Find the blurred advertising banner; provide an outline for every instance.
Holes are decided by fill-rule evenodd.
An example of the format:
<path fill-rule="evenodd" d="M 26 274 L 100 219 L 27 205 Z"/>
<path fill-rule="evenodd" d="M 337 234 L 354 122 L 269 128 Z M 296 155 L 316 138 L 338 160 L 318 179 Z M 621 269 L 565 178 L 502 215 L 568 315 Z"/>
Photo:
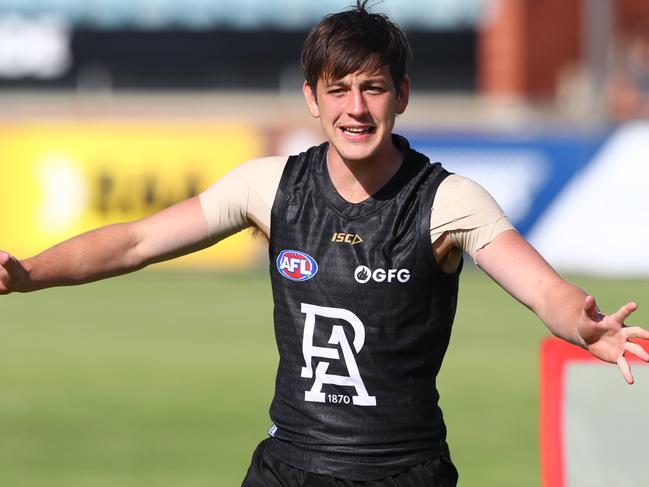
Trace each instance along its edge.
<path fill-rule="evenodd" d="M 574 131 L 549 130 L 532 133 L 517 132 L 509 134 L 482 133 L 466 134 L 406 133 L 414 148 L 424 153 L 433 161 L 441 161 L 448 170 L 471 178 L 483 185 L 495 198 L 520 232 L 525 235 L 549 262 L 563 272 L 616 276 L 649 276 L 649 192 L 647 186 L 649 179 L 649 122 L 635 122 L 597 133 L 578 133 Z"/>
<path fill-rule="evenodd" d="M 2 209 L 2 231 L 0 235 L 0 247 L 20 257 L 30 256 L 62 240 L 99 226 L 144 217 L 202 191 L 219 177 L 240 163 L 259 155 L 264 145 L 264 137 L 252 126 L 212 123 L 107 121 L 0 124 L 0 205 Z M 259 248 L 245 231 L 209 249 L 180 259 L 177 263 L 192 266 L 212 266 L 224 268 L 241 268 L 257 263 Z"/>
<path fill-rule="evenodd" d="M 200 7 L 189 7 L 186 2 L 166 1 L 101 1 L 101 8 L 95 2 L 26 0 L 0 0 L 0 88 L 41 89 L 64 88 L 95 90 L 168 89 L 219 89 L 246 90 L 300 88 L 303 78 L 298 62 L 302 44 L 313 24 L 326 14 L 350 6 L 347 0 L 308 2 L 289 0 L 290 6 L 284 9 L 275 2 L 258 0 L 244 8 L 232 8 L 231 2 L 194 0 Z M 433 6 L 430 0 L 393 1 L 384 1 L 384 7 L 412 27 L 408 36 L 414 50 L 427 62 L 411 65 L 411 73 L 418 81 L 418 86 L 430 89 L 474 90 L 476 86 L 476 31 L 473 26 L 479 14 L 475 0 L 462 0 L 465 6 L 456 7 L 460 0 L 437 0 L 438 6 Z"/>

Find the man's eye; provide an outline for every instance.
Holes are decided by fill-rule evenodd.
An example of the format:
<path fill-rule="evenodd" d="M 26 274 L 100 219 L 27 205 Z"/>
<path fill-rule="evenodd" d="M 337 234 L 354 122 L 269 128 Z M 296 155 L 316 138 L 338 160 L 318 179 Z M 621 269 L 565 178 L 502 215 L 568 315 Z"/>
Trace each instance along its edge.
<path fill-rule="evenodd" d="M 369 86 L 366 90 L 371 93 L 376 93 L 374 94 L 382 93 L 385 91 L 382 87 L 378 86 Z"/>

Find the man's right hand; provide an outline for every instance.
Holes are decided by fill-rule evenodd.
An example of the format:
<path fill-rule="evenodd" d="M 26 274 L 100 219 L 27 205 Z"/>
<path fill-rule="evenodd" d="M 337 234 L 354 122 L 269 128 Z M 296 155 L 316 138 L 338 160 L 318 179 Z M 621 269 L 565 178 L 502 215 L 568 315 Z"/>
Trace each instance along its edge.
<path fill-rule="evenodd" d="M 0 295 L 18 291 L 27 278 L 27 272 L 20 262 L 14 257 L 6 252 L 0 251 Z"/>

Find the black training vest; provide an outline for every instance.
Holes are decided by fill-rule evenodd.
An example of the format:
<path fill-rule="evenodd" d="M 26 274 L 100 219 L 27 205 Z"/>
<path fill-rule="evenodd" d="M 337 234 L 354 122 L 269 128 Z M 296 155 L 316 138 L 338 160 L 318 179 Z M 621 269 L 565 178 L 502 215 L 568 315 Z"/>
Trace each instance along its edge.
<path fill-rule="evenodd" d="M 393 178 L 372 197 L 356 205 L 345 201 L 336 191 L 326 170 L 327 143 L 288 159 L 272 208 L 270 246 L 270 270 L 274 301 L 274 324 L 280 359 L 277 374 L 275 396 L 270 409 L 271 421 L 269 453 L 302 470 L 353 480 L 369 480 L 385 477 L 434 457 L 447 454 L 446 431 L 438 401 L 435 379 L 448 344 L 457 301 L 458 272 L 451 275 L 443 273 L 434 261 L 429 232 L 430 212 L 437 187 L 449 173 L 410 148 L 406 140 L 394 135 L 394 141 L 405 153 L 404 162 Z"/>

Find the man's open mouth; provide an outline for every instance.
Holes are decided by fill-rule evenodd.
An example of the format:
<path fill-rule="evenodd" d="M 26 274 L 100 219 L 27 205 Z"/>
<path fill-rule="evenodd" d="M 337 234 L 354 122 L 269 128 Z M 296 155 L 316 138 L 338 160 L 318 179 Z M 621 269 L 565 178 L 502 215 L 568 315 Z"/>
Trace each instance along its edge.
<path fill-rule="evenodd" d="M 342 127 L 343 132 L 344 132 L 351 135 L 361 135 L 370 134 L 375 132 L 375 127 Z"/>

